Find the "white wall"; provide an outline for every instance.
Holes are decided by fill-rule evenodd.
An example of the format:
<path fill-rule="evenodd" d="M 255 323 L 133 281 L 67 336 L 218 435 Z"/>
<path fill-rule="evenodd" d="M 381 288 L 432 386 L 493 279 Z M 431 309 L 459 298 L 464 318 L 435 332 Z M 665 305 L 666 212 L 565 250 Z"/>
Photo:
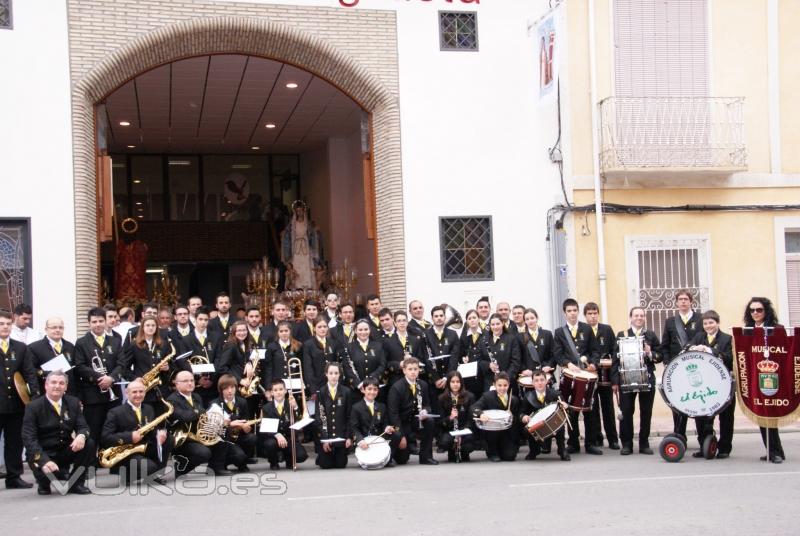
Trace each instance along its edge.
<path fill-rule="evenodd" d="M 63 316 L 66 324 L 66 337 L 74 341 L 76 325 L 74 229 L 72 146 L 70 119 L 70 99 L 66 4 L 63 0 L 40 0 L 35 2 L 17 1 L 13 3 L 13 30 L 0 30 L 0 102 L 4 103 L 0 125 L 0 187 L 5 195 L 0 195 L 0 216 L 10 218 L 31 218 L 32 276 L 34 327 L 42 331 L 47 316 Z"/>

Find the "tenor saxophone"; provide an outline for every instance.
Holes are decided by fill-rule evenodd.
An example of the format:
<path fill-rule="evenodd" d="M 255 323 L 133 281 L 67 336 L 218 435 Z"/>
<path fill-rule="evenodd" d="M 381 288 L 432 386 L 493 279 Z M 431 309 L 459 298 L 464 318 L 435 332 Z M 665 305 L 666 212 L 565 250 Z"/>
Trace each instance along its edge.
<path fill-rule="evenodd" d="M 133 454 L 142 454 L 146 451 L 147 445 L 141 441 L 136 444 L 119 445 L 100 450 L 99 462 L 102 467 L 109 468 L 115 466 Z M 138 428 L 139 434 L 143 436 L 155 428 L 169 417 L 174 412 L 174 406 L 165 400 L 161 402 L 167 407 L 167 411 L 148 423 Z"/>

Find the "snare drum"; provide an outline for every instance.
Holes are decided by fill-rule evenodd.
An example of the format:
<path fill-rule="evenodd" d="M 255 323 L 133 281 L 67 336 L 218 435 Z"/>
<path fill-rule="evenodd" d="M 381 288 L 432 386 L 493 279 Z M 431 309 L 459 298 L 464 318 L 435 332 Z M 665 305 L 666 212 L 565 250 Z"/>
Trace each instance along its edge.
<path fill-rule="evenodd" d="M 517 379 L 517 383 L 521 389 L 534 389 L 533 380 L 533 376 L 527 376 L 519 375 Z M 546 378 L 548 385 L 552 382 L 552 374 L 548 372 L 549 373 L 545 373 Z"/>
<path fill-rule="evenodd" d="M 586 412 L 591 411 L 593 404 L 593 397 L 598 378 L 597 374 L 585 370 L 573 371 L 567 368 L 563 368 L 561 376 L 560 387 L 561 398 L 568 404 L 569 408 L 577 411 Z"/>
<path fill-rule="evenodd" d="M 559 403 L 551 403 L 534 414 L 530 419 L 528 423 L 527 430 L 536 440 L 542 441 L 556 434 L 567 423 L 568 419 L 567 413 Z"/>
<path fill-rule="evenodd" d="M 363 469 L 370 470 L 382 469 L 391 460 L 391 448 L 389 442 L 381 436 L 368 436 L 363 439 L 370 445 L 366 450 L 356 446 L 355 451 L 355 456 L 359 466 Z"/>
<path fill-rule="evenodd" d="M 486 415 L 489 417 L 489 421 L 484 422 L 479 419 L 474 419 L 475 424 L 479 429 L 489 431 L 501 431 L 509 429 L 513 423 L 513 416 L 510 411 L 502 410 L 493 410 L 486 410 L 480 415 Z"/>

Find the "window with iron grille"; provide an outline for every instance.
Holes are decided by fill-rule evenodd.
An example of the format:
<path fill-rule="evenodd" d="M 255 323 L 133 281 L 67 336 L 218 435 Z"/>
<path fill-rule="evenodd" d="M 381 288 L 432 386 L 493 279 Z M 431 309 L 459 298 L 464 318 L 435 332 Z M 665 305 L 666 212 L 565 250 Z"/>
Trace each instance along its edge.
<path fill-rule="evenodd" d="M 704 236 L 671 236 L 669 237 L 639 237 L 626 239 L 626 267 L 628 283 L 631 295 L 630 305 L 641 307 L 645 310 L 647 328 L 660 335 L 663 331 L 666 319 L 676 314 L 677 308 L 675 300 L 677 290 L 688 289 L 694 296 L 693 309 L 700 311 L 707 310 L 711 305 L 710 264 L 710 250 L 709 239 Z"/>
<path fill-rule="evenodd" d="M 441 50 L 461 50 L 478 51 L 478 43 L 477 12 L 447 12 L 441 11 L 439 15 L 440 39 L 440 46 Z"/>
<path fill-rule="evenodd" d="M 491 216 L 477 216 L 475 217 L 464 217 L 440 218 L 440 233 L 442 281 L 485 281 L 494 279 Z"/>
<path fill-rule="evenodd" d="M 13 26 L 12 21 L 12 11 L 11 0 L 0 0 L 0 29 L 12 29 Z"/>
<path fill-rule="evenodd" d="M 785 236 L 786 270 L 787 282 L 788 300 L 789 320 L 788 325 L 793 326 L 800 326 L 800 232 L 794 231 L 786 231 Z"/>

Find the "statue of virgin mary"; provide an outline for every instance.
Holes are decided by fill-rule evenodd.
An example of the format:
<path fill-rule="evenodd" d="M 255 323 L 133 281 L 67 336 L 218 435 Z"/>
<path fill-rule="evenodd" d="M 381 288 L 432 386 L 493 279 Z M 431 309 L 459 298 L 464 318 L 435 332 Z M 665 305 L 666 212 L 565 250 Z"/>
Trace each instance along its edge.
<path fill-rule="evenodd" d="M 317 231 L 308 218 L 307 205 L 301 200 L 296 200 L 292 205 L 292 218 L 282 233 L 281 242 L 281 260 L 286 265 L 287 273 L 287 288 L 297 289 L 301 288 L 314 289 L 318 288 L 314 270 L 320 265 L 319 249 Z"/>

